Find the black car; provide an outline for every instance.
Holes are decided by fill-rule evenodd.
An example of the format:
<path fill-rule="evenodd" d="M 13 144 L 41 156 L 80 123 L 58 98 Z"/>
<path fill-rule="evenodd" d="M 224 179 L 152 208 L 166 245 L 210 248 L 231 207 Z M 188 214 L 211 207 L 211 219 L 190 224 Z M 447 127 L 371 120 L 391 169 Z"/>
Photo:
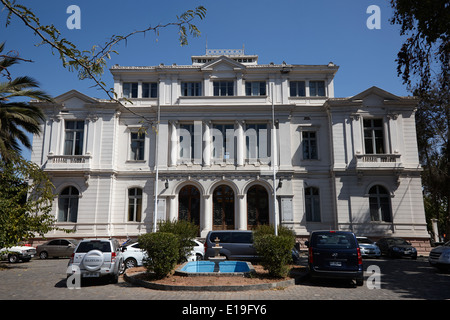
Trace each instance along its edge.
<path fill-rule="evenodd" d="M 341 231 L 313 231 L 310 236 L 310 240 L 305 243 L 309 249 L 309 258 L 308 265 L 310 274 L 312 278 L 336 278 L 355 279 L 358 286 L 362 286 L 364 282 L 362 259 L 356 236 L 351 232 Z"/>
<path fill-rule="evenodd" d="M 413 259 L 417 259 L 417 250 L 408 242 L 404 239 L 400 238 L 391 237 L 387 238 L 383 238 L 375 242 L 380 249 L 382 254 L 395 258 L 398 257 L 410 257 Z"/>

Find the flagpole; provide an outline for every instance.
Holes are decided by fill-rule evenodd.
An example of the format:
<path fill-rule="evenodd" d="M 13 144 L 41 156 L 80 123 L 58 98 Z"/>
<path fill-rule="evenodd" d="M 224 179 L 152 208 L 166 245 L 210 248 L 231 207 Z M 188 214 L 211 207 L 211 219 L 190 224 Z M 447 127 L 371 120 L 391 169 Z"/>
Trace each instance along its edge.
<path fill-rule="evenodd" d="M 159 175 L 158 154 L 158 145 L 159 135 L 160 113 L 160 106 L 159 99 L 158 97 L 157 112 L 157 122 L 156 126 L 155 143 L 155 168 L 156 174 L 155 173 L 154 195 L 154 202 L 155 200 L 154 207 L 153 227 L 152 231 L 156 233 L 157 225 L 157 220 L 158 198 L 158 187 Z"/>
<path fill-rule="evenodd" d="M 273 83 L 271 84 L 272 98 L 272 152 L 272 157 L 273 179 L 273 193 L 274 197 L 273 202 L 274 222 L 275 236 L 279 235 L 278 234 L 278 224 L 277 205 L 276 184 L 276 170 L 275 166 L 276 152 L 276 127 L 275 122 L 274 101 L 274 94 Z"/>

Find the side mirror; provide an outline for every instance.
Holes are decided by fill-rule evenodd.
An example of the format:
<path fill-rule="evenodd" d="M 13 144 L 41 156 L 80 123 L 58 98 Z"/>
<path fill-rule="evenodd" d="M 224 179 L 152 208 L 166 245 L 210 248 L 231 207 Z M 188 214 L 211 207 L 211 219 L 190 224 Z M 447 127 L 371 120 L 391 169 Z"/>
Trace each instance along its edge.
<path fill-rule="evenodd" d="M 124 252 L 128 249 L 126 247 L 122 247 L 121 251 Z"/>
<path fill-rule="evenodd" d="M 309 248 L 309 241 L 305 241 L 305 245 Z"/>

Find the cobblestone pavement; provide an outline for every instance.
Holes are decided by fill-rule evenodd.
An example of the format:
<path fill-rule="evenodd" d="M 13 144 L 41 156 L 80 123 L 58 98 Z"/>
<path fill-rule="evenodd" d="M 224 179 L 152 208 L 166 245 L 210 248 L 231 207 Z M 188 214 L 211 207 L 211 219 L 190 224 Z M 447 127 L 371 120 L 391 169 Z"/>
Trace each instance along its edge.
<path fill-rule="evenodd" d="M 0 262 L 0 300 L 15 300 L 19 299 L 32 300 L 80 300 L 194 300 L 405 300 L 416 299 L 435 300 L 450 299 L 450 273 L 440 273 L 430 266 L 425 258 L 420 257 L 416 260 L 400 259 L 378 259 L 364 260 L 364 264 L 366 280 L 375 274 L 367 271 L 370 265 L 378 266 L 380 271 L 379 289 L 371 289 L 367 287 L 378 283 L 371 281 L 366 281 L 363 287 L 355 287 L 350 282 L 329 280 L 312 282 L 308 277 L 303 278 L 294 286 L 282 289 L 274 290 L 234 292 L 179 292 L 154 290 L 133 286 L 124 281 L 121 276 L 117 285 L 98 281 L 87 284 L 80 289 L 69 290 L 66 286 L 65 272 L 68 259 L 33 260 L 27 263 L 10 264 L 5 262 Z"/>

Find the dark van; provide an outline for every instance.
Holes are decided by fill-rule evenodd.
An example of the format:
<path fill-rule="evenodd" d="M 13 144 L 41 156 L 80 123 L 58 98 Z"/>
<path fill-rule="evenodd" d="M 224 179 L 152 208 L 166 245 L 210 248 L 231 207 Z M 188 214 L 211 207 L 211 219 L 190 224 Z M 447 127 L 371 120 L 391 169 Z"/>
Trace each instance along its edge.
<path fill-rule="evenodd" d="M 207 234 L 205 242 L 205 260 L 208 260 L 208 257 L 213 257 L 215 253 L 213 246 L 215 246 L 215 239 L 219 238 L 219 244 L 222 248 L 219 252 L 220 256 L 225 256 L 229 260 L 257 260 L 258 258 L 255 248 L 253 246 L 253 235 L 252 231 L 239 230 L 222 230 L 218 231 L 211 231 Z"/>
<path fill-rule="evenodd" d="M 338 278 L 355 279 L 358 286 L 362 286 L 364 282 L 362 259 L 356 236 L 352 232 L 340 231 L 313 231 L 310 236 L 310 240 L 305 243 L 309 249 L 309 259 L 308 264 L 310 275 L 314 278 Z"/>

